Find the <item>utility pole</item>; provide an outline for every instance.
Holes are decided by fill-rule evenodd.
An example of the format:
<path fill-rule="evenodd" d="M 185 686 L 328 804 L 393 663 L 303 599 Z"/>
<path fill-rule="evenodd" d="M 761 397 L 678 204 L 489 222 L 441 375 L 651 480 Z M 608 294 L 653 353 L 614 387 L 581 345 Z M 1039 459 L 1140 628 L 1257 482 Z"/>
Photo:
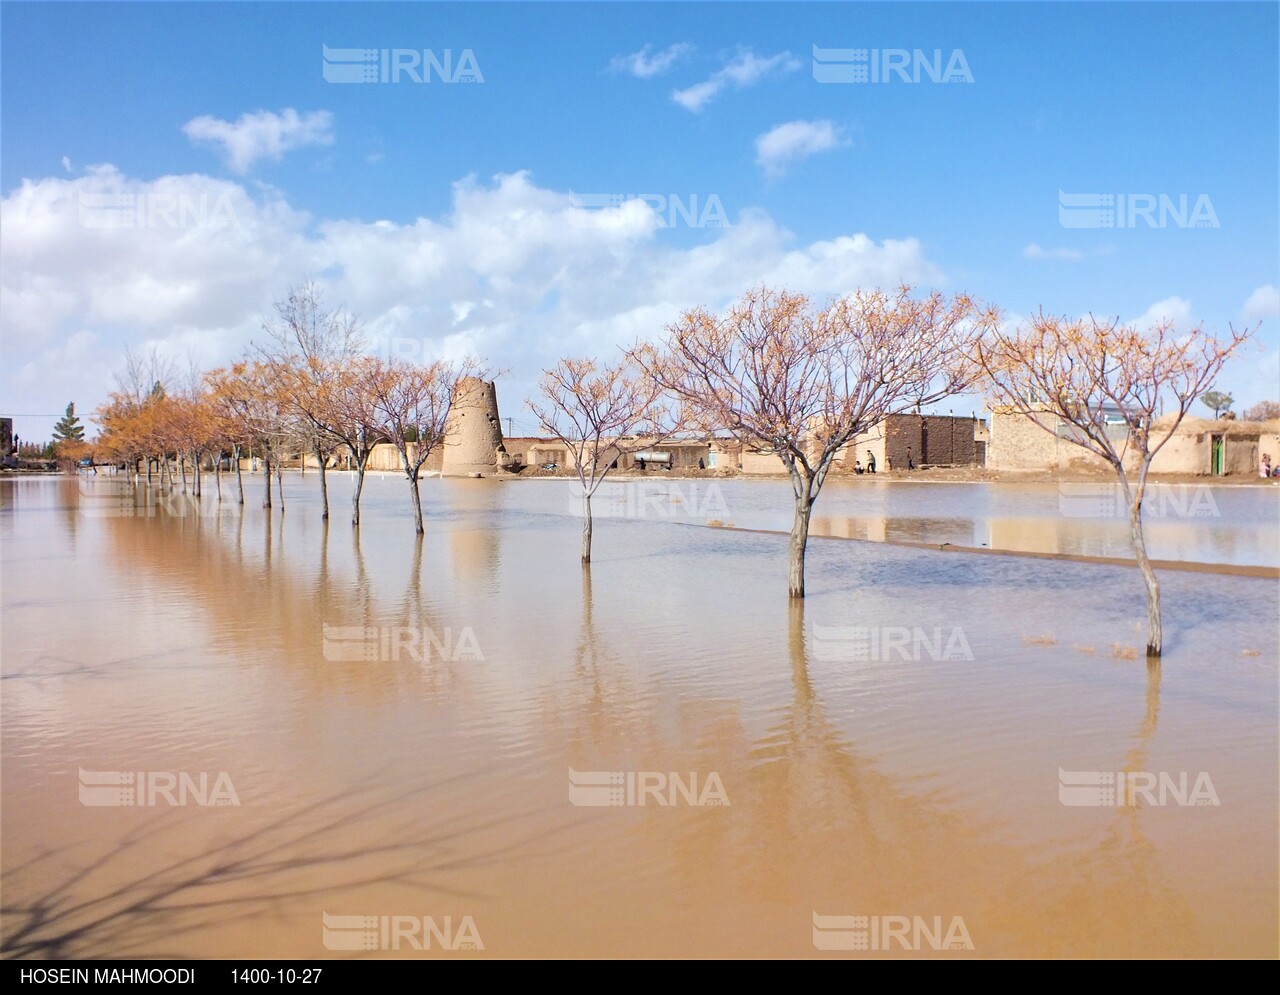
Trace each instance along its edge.
<path fill-rule="evenodd" d="M 508 437 L 512 437 L 514 435 L 513 428 L 513 419 L 510 415 L 507 420 L 508 420 Z"/>

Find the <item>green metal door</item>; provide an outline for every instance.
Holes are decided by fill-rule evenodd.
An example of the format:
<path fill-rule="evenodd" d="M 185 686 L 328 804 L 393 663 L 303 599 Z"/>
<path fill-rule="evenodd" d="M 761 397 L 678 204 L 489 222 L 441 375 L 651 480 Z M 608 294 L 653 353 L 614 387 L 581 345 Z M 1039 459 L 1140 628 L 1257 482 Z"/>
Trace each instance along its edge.
<path fill-rule="evenodd" d="M 1211 438 L 1211 475 L 1223 475 L 1225 464 L 1225 450 L 1224 437 L 1221 435 L 1213 435 Z"/>

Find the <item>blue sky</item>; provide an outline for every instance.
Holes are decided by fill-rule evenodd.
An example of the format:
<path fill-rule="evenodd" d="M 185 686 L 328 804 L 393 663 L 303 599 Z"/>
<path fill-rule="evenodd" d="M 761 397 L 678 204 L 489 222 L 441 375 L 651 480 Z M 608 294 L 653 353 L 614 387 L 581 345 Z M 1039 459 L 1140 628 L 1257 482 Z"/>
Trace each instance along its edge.
<path fill-rule="evenodd" d="M 0 406 L 25 437 L 43 438 L 69 399 L 86 413 L 105 400 L 128 347 L 210 367 L 230 360 L 254 337 L 273 300 L 309 275 L 362 320 L 373 348 L 417 358 L 475 353 L 503 370 L 499 401 L 519 433 L 534 429 L 523 403 L 542 368 L 564 355 L 610 355 L 618 344 L 655 336 L 687 306 L 722 307 L 749 286 L 768 281 L 823 298 L 865 286 L 907 283 L 967 291 L 999 304 L 1014 319 L 1037 310 L 1211 326 L 1262 322 L 1259 338 L 1220 379 L 1241 406 L 1280 395 L 1277 4 L 772 4 L 117 4 L 0 3 Z M 408 66 L 422 53 L 471 55 L 475 81 L 326 82 L 322 48 L 384 50 Z M 1106 228 L 1077 226 L 1094 213 L 1060 205 L 1059 193 L 1151 196 L 1158 209 Z M 835 49 L 839 72 L 905 57 L 909 68 L 881 83 L 819 82 L 813 48 Z M 973 80 L 930 80 L 935 50 Z M 1217 227 L 1191 227 L 1194 205 Z"/>

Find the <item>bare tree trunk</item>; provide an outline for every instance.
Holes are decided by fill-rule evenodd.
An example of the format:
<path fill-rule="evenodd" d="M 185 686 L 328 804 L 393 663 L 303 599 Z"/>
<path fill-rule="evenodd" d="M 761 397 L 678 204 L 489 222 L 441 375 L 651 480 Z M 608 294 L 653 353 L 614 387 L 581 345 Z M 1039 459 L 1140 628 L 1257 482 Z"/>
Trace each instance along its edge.
<path fill-rule="evenodd" d="M 145 456 L 146 468 L 146 478 L 148 487 L 150 487 L 152 483 L 152 460 L 150 456 Z"/>
<path fill-rule="evenodd" d="M 202 486 L 201 463 L 202 454 L 199 452 L 195 452 L 193 462 L 193 493 L 198 498 L 202 497 Z"/>
<path fill-rule="evenodd" d="M 364 480 L 366 465 L 365 460 L 357 460 L 356 471 L 356 481 L 353 493 L 353 510 L 352 523 L 354 527 L 360 525 L 360 499 Z"/>
<path fill-rule="evenodd" d="M 581 560 L 584 565 L 590 564 L 591 560 L 592 535 L 593 527 L 591 504 L 591 493 L 584 488 L 583 497 L 583 518 L 582 551 Z"/>
<path fill-rule="evenodd" d="M 418 475 L 418 467 L 410 467 L 407 456 L 403 456 L 406 472 L 410 486 L 416 526 L 416 533 L 420 536 L 425 533 Z"/>
<path fill-rule="evenodd" d="M 805 561 L 812 503 L 806 493 L 795 496 L 794 520 L 790 539 L 788 585 L 790 598 L 797 599 L 805 597 Z"/>
<path fill-rule="evenodd" d="M 233 447 L 233 457 L 235 461 L 236 474 L 236 478 L 238 489 L 238 502 L 242 507 L 245 503 L 244 486 L 243 484 L 240 448 L 238 444 Z"/>
<path fill-rule="evenodd" d="M 790 540 L 788 581 L 789 597 L 794 599 L 805 598 L 805 561 L 813 498 L 814 480 L 804 475 L 799 466 L 793 462 L 788 465 L 794 496 L 794 517 Z"/>
<path fill-rule="evenodd" d="M 1137 561 L 1145 586 L 1149 631 L 1147 650 L 1147 658 L 1160 658 L 1162 650 L 1162 632 L 1160 610 L 1160 593 L 1158 581 L 1147 555 L 1141 517 L 1141 500 L 1132 502 L 1130 509 L 1130 519 L 1131 537 Z"/>
<path fill-rule="evenodd" d="M 187 492 L 187 471 L 185 454 L 179 453 L 178 459 L 182 483 L 182 492 L 185 496 Z"/>
<path fill-rule="evenodd" d="M 282 473 L 282 461 L 277 460 L 276 467 L 276 472 L 277 488 L 279 496 L 280 507 L 283 513 L 285 508 L 285 504 L 283 492 Z M 270 484 L 268 479 L 268 489 Z"/>
<path fill-rule="evenodd" d="M 263 464 L 265 485 L 265 493 L 263 507 L 267 509 L 272 508 L 272 493 L 271 466 L 269 461 L 264 454 Z"/>
<path fill-rule="evenodd" d="M 223 454 L 220 448 L 216 454 L 215 473 L 215 479 L 217 495 L 217 500 L 219 504 L 222 502 L 221 477 L 221 465 Z"/>
<path fill-rule="evenodd" d="M 330 515 L 327 488 L 327 481 L 326 470 L 327 456 L 318 445 L 315 450 L 319 466 L 319 470 L 320 488 L 322 500 L 322 521 L 328 521 Z"/>
<path fill-rule="evenodd" d="M 1147 655 L 1149 660 L 1158 660 L 1162 650 L 1162 638 L 1159 599 L 1159 584 L 1147 554 L 1142 519 L 1142 506 L 1151 456 L 1144 454 L 1138 472 L 1137 486 L 1132 487 L 1122 465 L 1117 462 L 1113 465 L 1119 479 L 1121 490 L 1128 504 L 1131 538 L 1136 560 L 1143 578 L 1146 596 L 1149 628 Z"/>

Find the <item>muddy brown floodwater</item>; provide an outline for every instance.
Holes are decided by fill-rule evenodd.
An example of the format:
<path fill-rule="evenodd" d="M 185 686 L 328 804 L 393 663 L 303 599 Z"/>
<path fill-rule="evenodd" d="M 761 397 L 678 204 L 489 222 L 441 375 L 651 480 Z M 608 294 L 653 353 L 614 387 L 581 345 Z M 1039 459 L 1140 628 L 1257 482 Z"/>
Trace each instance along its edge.
<path fill-rule="evenodd" d="M 0 674 L 3 678 L 3 950 L 9 956 L 372 957 L 1275 957 L 1277 953 L 1277 581 L 1270 577 L 1164 572 L 1166 657 L 1156 670 L 1145 663 L 1142 589 L 1135 571 L 1122 565 L 947 553 L 886 543 L 812 540 L 806 603 L 787 604 L 784 535 L 698 526 L 712 519 L 758 530 L 786 526 L 786 483 L 727 482 L 693 509 L 622 488 L 601 504 L 593 567 L 580 569 L 575 500 L 563 482 L 423 481 L 428 535 L 415 541 L 403 479 L 371 477 L 359 533 L 344 519 L 349 480 L 331 477 L 336 519 L 323 525 L 312 476 L 286 476 L 286 511 L 238 505 L 161 500 L 109 478 L 0 480 Z M 1041 486 L 969 484 L 957 513 L 941 491 L 830 489 L 815 508 L 830 533 L 879 538 L 1109 555 L 1114 529 L 1103 505 L 1073 504 Z M 1156 558 L 1275 566 L 1275 494 L 1241 489 L 1199 516 L 1185 503 L 1155 530 Z"/>

